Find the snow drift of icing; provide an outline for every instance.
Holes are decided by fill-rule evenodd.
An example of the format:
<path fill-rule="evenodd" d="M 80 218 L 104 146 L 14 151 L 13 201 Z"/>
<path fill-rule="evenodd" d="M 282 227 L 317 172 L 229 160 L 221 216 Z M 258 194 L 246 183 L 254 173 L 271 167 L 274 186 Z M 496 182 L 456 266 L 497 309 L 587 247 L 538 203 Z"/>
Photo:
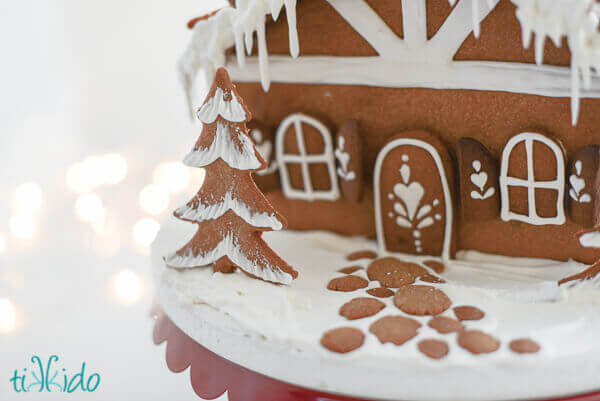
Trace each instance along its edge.
<path fill-rule="evenodd" d="M 209 148 L 199 148 L 188 153 L 184 159 L 184 164 L 190 167 L 205 167 L 216 161 L 219 157 L 223 160 L 232 168 L 239 170 L 255 170 L 260 168 L 262 164 L 256 155 L 255 149 L 251 139 L 246 135 L 240 132 L 236 132 L 232 133 L 229 126 L 219 121 L 217 124 L 217 131 L 214 139 Z M 231 139 L 232 135 L 236 135 L 242 146 L 241 150 Z"/>
<path fill-rule="evenodd" d="M 245 63 L 245 53 L 251 54 L 254 44 L 254 33 L 257 33 L 257 43 L 262 85 L 265 90 L 269 90 L 270 82 L 268 67 L 268 57 L 265 27 L 267 14 L 271 14 L 276 21 L 285 6 L 288 22 L 290 55 L 295 58 L 299 56 L 299 43 L 296 22 L 296 0 L 241 0 L 236 3 L 236 8 L 228 7 L 221 10 L 211 17 L 197 22 L 194 26 L 192 39 L 180 62 L 180 70 L 189 105 L 191 109 L 191 93 L 197 73 L 203 67 L 208 81 L 212 79 L 217 68 L 225 66 L 226 60 L 226 50 L 235 46 L 238 63 L 243 67 Z"/>
<path fill-rule="evenodd" d="M 249 224 L 255 227 L 268 227 L 274 230 L 281 230 L 283 226 L 282 222 L 278 220 L 276 216 L 265 212 L 261 213 L 252 213 L 248 206 L 238 199 L 233 198 L 232 194 L 228 192 L 222 201 L 216 204 L 210 205 L 205 205 L 200 202 L 197 208 L 186 205 L 182 206 L 175 211 L 176 215 L 182 218 L 195 221 L 202 221 L 216 219 L 225 214 L 228 210 L 232 210 Z"/>
<path fill-rule="evenodd" d="M 243 107 L 240 103 L 236 96 L 232 94 L 232 98 L 229 102 L 224 99 L 224 92 L 221 88 L 217 88 L 213 97 L 211 98 L 197 110 L 197 116 L 204 124 L 210 124 L 214 122 L 220 114 L 225 119 L 232 122 L 242 122 L 247 121 L 248 117 Z"/>
<path fill-rule="evenodd" d="M 184 255 L 180 255 L 174 252 L 165 257 L 165 263 L 169 266 L 175 268 L 186 268 L 192 266 L 206 266 L 210 264 L 226 255 L 233 263 L 252 275 L 273 283 L 288 284 L 292 283 L 293 277 L 289 274 L 284 272 L 276 266 L 273 266 L 264 261 L 265 266 L 261 266 L 247 257 L 241 250 L 232 236 L 228 235 L 212 250 L 203 254 L 194 255 L 191 249 L 187 249 Z"/>

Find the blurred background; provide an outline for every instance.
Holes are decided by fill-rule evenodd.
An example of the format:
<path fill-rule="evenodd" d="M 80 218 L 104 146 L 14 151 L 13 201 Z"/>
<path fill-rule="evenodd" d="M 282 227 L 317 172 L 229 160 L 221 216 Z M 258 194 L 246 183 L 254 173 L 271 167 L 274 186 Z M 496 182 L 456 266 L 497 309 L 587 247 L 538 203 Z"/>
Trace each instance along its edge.
<path fill-rule="evenodd" d="M 54 354 L 60 358 L 58 365 L 76 373 L 84 361 L 88 372 L 102 375 L 98 391 L 71 395 L 78 399 L 125 400 L 195 400 L 187 373 L 175 375 L 166 368 L 163 346 L 153 346 L 151 339 L 153 323 L 150 312 L 153 299 L 148 248 L 166 215 L 193 195 L 202 179 L 201 172 L 186 168 L 179 162 L 199 135 L 199 127 L 189 119 L 175 64 L 191 37 L 185 22 L 225 4 L 226 0 L 4 0 L 0 2 L 0 165 L 0 400 L 65 399 L 63 393 L 15 393 L 10 380 L 16 370 L 31 369 L 31 357 L 38 354 L 43 360 Z"/>

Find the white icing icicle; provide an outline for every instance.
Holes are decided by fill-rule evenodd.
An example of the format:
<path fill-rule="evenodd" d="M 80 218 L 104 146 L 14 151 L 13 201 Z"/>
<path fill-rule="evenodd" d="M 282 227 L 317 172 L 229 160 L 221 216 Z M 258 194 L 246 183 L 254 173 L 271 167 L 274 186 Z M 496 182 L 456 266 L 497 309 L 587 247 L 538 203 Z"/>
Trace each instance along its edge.
<path fill-rule="evenodd" d="M 211 205 L 205 205 L 200 202 L 196 208 L 192 207 L 187 204 L 177 209 L 175 213 L 179 217 L 194 221 L 202 221 L 216 219 L 224 215 L 228 210 L 232 210 L 249 224 L 255 227 L 268 227 L 274 230 L 281 230 L 283 226 L 282 222 L 278 220 L 276 216 L 266 213 L 257 213 L 253 214 L 248 206 L 240 200 L 233 197 L 231 193 L 227 193 L 224 199 L 219 203 Z"/>
<path fill-rule="evenodd" d="M 526 48 L 530 46 L 532 36 L 535 32 L 536 37 L 534 46 L 536 61 L 540 65 L 543 61 L 544 45 L 547 37 L 551 39 L 556 46 L 560 46 L 563 37 L 567 38 L 571 54 L 572 94 L 572 123 L 576 126 L 578 118 L 580 105 L 581 84 L 586 89 L 590 89 L 592 69 L 600 69 L 600 33 L 598 32 L 600 15 L 600 9 L 594 0 L 512 0 L 517 7 L 517 15 L 522 27 L 523 44 Z"/>
<path fill-rule="evenodd" d="M 221 88 L 217 88 L 214 96 L 210 99 L 202 106 L 197 111 L 197 116 L 204 124 L 211 124 L 217 119 L 218 115 L 231 122 L 242 122 L 247 121 L 248 117 L 243 107 L 240 103 L 236 96 L 232 96 L 232 100 L 228 101 L 224 100 L 224 92 Z"/>
<path fill-rule="evenodd" d="M 225 66 L 226 60 L 226 50 L 235 46 L 237 59 L 240 66 L 245 66 L 245 53 L 251 54 L 254 44 L 253 35 L 257 33 L 258 43 L 258 52 L 261 65 L 261 81 L 264 89 L 269 90 L 270 80 L 268 68 L 268 54 L 265 33 L 266 17 L 269 13 L 276 20 L 285 6 L 288 20 L 290 54 L 295 58 L 299 56 L 299 44 L 296 19 L 296 0 L 241 0 L 236 3 L 236 8 L 228 7 L 223 9 L 213 16 L 197 22 L 193 29 L 193 37 L 180 62 L 180 68 L 185 91 L 191 108 L 191 93 L 198 70 L 204 69 L 207 77 L 207 81 L 211 80 L 217 68 Z"/>
<path fill-rule="evenodd" d="M 194 255 L 190 247 L 183 256 L 174 252 L 165 257 L 165 261 L 168 266 L 175 268 L 187 268 L 191 266 L 195 266 L 199 267 L 208 265 L 226 255 L 235 265 L 239 266 L 249 273 L 264 280 L 276 283 L 287 284 L 292 283 L 293 277 L 289 274 L 284 272 L 276 266 L 272 266 L 263 260 L 264 266 L 261 266 L 248 258 L 241 250 L 232 236 L 228 235 L 212 250 L 203 254 Z"/>
<path fill-rule="evenodd" d="M 214 140 L 208 149 L 204 148 L 200 148 L 192 151 L 184 158 L 184 164 L 191 167 L 204 167 L 209 165 L 219 158 L 223 159 L 230 167 L 239 170 L 254 170 L 260 168 L 261 163 L 256 156 L 255 150 L 251 139 L 246 135 L 240 132 L 232 133 L 227 125 L 220 122 L 217 123 L 217 130 Z M 236 134 L 242 146 L 241 151 L 236 144 L 231 141 L 231 136 Z"/>

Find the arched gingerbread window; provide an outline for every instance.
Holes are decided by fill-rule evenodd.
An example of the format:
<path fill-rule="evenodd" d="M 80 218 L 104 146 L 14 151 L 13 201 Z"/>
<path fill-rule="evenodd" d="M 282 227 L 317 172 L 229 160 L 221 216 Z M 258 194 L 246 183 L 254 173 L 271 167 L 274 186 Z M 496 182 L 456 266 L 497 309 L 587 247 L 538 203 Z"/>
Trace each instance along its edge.
<path fill-rule="evenodd" d="M 560 145 L 546 136 L 536 133 L 527 132 L 519 134 L 510 139 L 504 149 L 502 156 L 500 180 L 501 202 L 501 218 L 505 221 L 513 220 L 520 221 L 534 225 L 562 225 L 565 221 L 564 202 L 565 180 L 565 164 L 563 151 Z"/>
<path fill-rule="evenodd" d="M 335 200 L 339 198 L 339 190 L 336 176 L 334 159 L 330 133 L 326 126 L 314 118 L 301 114 L 294 114 L 287 117 L 278 128 L 276 136 L 276 157 L 279 167 L 283 192 L 285 196 L 291 199 L 314 200 Z"/>

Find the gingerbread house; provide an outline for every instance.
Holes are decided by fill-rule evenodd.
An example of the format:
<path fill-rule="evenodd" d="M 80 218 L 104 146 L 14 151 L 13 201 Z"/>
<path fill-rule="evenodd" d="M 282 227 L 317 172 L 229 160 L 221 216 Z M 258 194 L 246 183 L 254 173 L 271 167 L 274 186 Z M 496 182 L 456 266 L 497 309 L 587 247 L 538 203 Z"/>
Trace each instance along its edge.
<path fill-rule="evenodd" d="M 535 257 L 592 262 L 600 257 L 597 249 L 582 247 L 575 234 L 600 223 L 599 165 L 600 123 L 600 82 L 596 73 L 600 65 L 599 5 L 593 0 L 247 0 L 192 21 L 193 38 L 181 62 L 182 77 L 192 106 L 201 103 L 203 94 L 195 94 L 195 83 L 201 70 L 211 78 L 217 67 L 226 66 L 255 119 L 250 125 L 253 138 L 270 166 L 255 178 L 274 204 L 287 218 L 291 229 L 324 229 L 347 235 L 376 237 L 381 251 L 453 257 L 460 249 L 517 257 Z"/>

